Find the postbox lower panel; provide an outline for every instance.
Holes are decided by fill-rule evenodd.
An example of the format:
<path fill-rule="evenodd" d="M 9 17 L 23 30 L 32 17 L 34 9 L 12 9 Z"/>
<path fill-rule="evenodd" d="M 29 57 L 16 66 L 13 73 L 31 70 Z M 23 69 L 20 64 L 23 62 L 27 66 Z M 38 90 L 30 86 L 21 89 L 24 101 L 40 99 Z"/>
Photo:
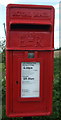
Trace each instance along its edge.
<path fill-rule="evenodd" d="M 7 81 L 7 91 L 8 91 L 6 96 L 7 98 L 7 115 L 11 117 L 32 116 L 33 116 L 50 115 L 52 111 L 52 88 L 53 72 L 53 52 L 49 51 L 51 52 L 44 51 L 42 52 L 38 51 L 35 58 L 28 58 L 26 54 L 28 53 L 24 51 L 17 51 L 11 52 L 13 51 L 8 52 L 7 50 Z M 23 71 L 24 67 L 26 69 L 28 68 L 29 69 L 29 65 L 33 70 L 24 70 Z M 30 91 L 32 90 L 34 92 L 38 92 L 37 94 L 33 95 L 34 94 Z M 24 72 L 29 72 L 29 75 L 28 73 L 24 74 L 26 73 Z M 31 78 L 32 78 L 30 81 L 28 80 Z M 33 74 L 33 78 L 32 76 L 32 72 Z M 23 80 L 24 78 L 25 80 L 25 81 Z M 25 83 L 25 84 L 23 83 L 24 81 Z M 33 64 L 33 69 L 32 67 Z M 35 76 L 34 73 L 35 71 Z M 37 87 L 38 84 L 38 89 Z M 27 85 L 27 90 L 26 88 Z M 21 91 L 24 90 L 26 91 Z M 25 62 L 25 66 L 24 64 Z M 30 78 L 28 77 L 30 76 Z M 27 82 L 26 80 L 27 78 Z M 34 85 L 34 89 L 33 87 Z M 36 81 L 33 81 L 34 80 Z"/>

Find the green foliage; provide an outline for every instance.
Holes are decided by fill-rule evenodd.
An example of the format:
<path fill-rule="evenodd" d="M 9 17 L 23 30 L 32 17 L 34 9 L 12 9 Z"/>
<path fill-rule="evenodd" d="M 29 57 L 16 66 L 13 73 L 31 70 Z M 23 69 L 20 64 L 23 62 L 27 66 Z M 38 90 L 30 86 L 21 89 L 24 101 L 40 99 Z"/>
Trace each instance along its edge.
<path fill-rule="evenodd" d="M 5 63 L 6 62 L 5 55 L 6 57 L 6 53 L 5 48 L 2 53 L 2 63 Z"/>
<path fill-rule="evenodd" d="M 61 120 L 60 117 L 61 119 L 61 113 L 60 115 L 61 112 L 61 108 L 60 110 L 61 106 L 61 103 L 60 105 L 61 100 L 60 95 L 61 97 L 61 91 L 60 93 L 61 89 L 61 66 L 60 68 L 61 64 L 61 56 L 58 58 L 54 58 L 54 82 L 53 97 L 53 114 L 49 116 L 43 116 L 37 117 L 33 117 L 33 120 Z M 2 91 L 3 95 L 2 93 L 3 97 L 2 95 L 3 107 L 2 109 L 3 115 L 1 120 L 23 120 L 23 118 L 8 118 L 6 115 L 6 104 L 5 106 L 6 102 L 5 104 L 6 100 L 5 102 L 6 93 L 5 95 L 6 91 L 6 87 L 5 72 L 6 68 L 5 65 L 5 61 L 3 64 L 3 76 L 2 87 Z"/>
<path fill-rule="evenodd" d="M 61 50 L 61 47 L 58 49 Z"/>
<path fill-rule="evenodd" d="M 1 40 L 0 43 L 0 47 L 1 51 L 0 56 L 0 63 L 3 62 L 1 63 L 5 63 L 5 55 L 6 57 L 5 53 L 6 55 L 5 50 L 6 44 L 6 40 L 4 39 L 5 40 Z"/>

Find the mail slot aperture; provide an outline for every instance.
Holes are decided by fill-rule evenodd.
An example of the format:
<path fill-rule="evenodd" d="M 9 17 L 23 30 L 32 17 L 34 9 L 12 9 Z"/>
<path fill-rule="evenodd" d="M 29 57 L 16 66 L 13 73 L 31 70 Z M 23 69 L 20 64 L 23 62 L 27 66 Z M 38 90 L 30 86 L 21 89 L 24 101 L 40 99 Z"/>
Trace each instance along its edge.
<path fill-rule="evenodd" d="M 34 31 L 32 30 L 38 31 L 36 30 L 41 31 L 51 31 L 51 25 L 46 24 L 48 25 L 44 25 L 40 24 L 42 25 L 38 24 L 40 25 L 36 24 L 11 24 L 10 27 L 11 30 L 24 30 L 25 31 L 30 30 Z"/>

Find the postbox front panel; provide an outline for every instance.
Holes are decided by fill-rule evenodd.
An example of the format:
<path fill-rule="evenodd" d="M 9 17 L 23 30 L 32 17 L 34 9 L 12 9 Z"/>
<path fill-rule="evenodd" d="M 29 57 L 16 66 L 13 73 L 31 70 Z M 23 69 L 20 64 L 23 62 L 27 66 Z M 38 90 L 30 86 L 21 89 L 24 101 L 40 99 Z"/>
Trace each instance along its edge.
<path fill-rule="evenodd" d="M 54 10 L 53 7 L 49 6 L 37 6 L 19 5 L 9 5 L 7 8 L 7 34 L 6 57 L 6 70 L 7 68 L 6 75 L 6 80 L 7 78 L 6 87 L 6 112 L 9 117 L 16 117 L 33 116 L 50 115 L 52 112 L 52 89 L 53 71 L 53 44 L 54 46 L 53 39 L 53 32 L 54 26 L 53 28 L 54 23 L 53 18 L 54 14 Z M 28 10 L 29 8 L 29 12 Z"/>

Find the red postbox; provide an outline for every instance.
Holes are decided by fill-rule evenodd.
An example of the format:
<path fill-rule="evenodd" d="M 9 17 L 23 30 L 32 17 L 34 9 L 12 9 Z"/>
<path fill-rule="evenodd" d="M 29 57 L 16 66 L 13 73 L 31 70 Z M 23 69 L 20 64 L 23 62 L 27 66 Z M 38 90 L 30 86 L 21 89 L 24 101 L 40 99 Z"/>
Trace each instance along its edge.
<path fill-rule="evenodd" d="M 53 74 L 53 60 L 54 40 L 54 9 L 52 6 L 34 5 L 25 5 L 9 4 L 7 7 L 7 19 L 6 23 L 7 27 L 7 31 L 6 38 L 7 38 L 6 43 L 6 112 L 7 116 L 12 117 L 36 116 L 49 115 L 52 113 L 52 100 Z"/>

